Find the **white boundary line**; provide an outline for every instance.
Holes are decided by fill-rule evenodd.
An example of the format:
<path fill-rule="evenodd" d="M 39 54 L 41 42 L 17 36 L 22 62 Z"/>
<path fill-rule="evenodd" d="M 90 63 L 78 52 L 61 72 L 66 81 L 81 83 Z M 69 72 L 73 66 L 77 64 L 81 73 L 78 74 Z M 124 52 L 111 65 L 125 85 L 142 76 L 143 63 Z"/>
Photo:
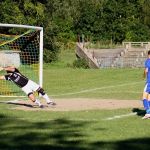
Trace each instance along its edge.
<path fill-rule="evenodd" d="M 86 93 L 98 90 L 106 89 L 111 88 L 125 86 L 138 84 L 143 82 L 141 80 L 140 82 L 136 82 L 130 83 L 120 84 L 111 86 L 107 86 L 96 88 L 84 90 L 76 92 L 67 93 L 55 95 L 49 95 L 52 96 L 56 96 L 54 97 L 61 96 L 73 95 L 77 94 Z"/>
<path fill-rule="evenodd" d="M 131 83 L 121 84 L 113 86 L 109 86 L 97 88 L 86 90 L 81 91 L 72 93 L 67 93 L 56 95 L 52 95 L 50 96 L 55 96 L 68 95 L 72 95 L 77 94 L 90 92 L 98 90 L 111 88 L 125 86 L 129 85 L 133 85 L 141 83 L 142 82 L 133 82 L 135 83 Z M 126 117 L 137 115 L 136 111 L 135 113 L 130 113 L 121 115 L 117 115 L 112 117 L 109 117 L 101 120 L 109 120 L 120 119 Z M 72 120 L 81 121 L 100 121 L 97 119 L 93 119 L 95 118 L 88 120 L 90 119 L 74 119 Z M 21 99 L 13 99 L 15 100 L 5 101 L 0 101 L 3 102 L 7 103 L 10 102 L 17 102 Z"/>
<path fill-rule="evenodd" d="M 94 118 L 90 119 L 83 118 L 85 119 L 81 118 L 75 118 L 73 119 L 69 118 L 65 120 L 74 121 L 84 121 L 88 122 L 95 121 L 95 122 L 100 121 L 108 121 L 112 120 L 119 119 L 126 117 L 137 115 L 137 113 L 130 113 L 128 114 L 118 115 L 111 117 L 103 119 L 98 119 Z M 48 119 L 42 118 L 44 119 L 40 118 L 32 118 L 32 121 L 36 120 L 34 121 L 40 121 L 38 120 L 43 121 L 55 121 L 60 119 L 56 118 Z M 15 119 L 26 120 L 31 120 L 31 118 L 24 118 L 20 117 L 22 118 L 18 117 L 10 117 L 6 118 L 1 118 L 1 120 L 6 119 L 6 120 L 8 119 L 12 119 L 15 118 L 13 119 L 17 118 Z"/>
<path fill-rule="evenodd" d="M 130 113 L 121 115 L 117 115 L 112 117 L 109 117 L 102 120 L 111 120 L 120 119 L 126 117 L 133 116 L 137 115 L 137 112 L 133 113 Z"/>
<path fill-rule="evenodd" d="M 26 120 L 39 121 L 54 121 L 61 120 L 61 117 L 60 119 L 58 118 L 47 119 L 43 118 L 31 118 L 33 119 L 29 118 L 24 118 L 20 117 L 22 118 L 18 117 L 8 117 L 6 118 L 1 118 L 1 120 L 5 120 L 14 119 Z M 88 119 L 84 118 L 86 119 L 81 118 L 77 118 L 71 119 L 69 118 L 64 120 L 75 121 L 82 121 L 89 122 L 93 121 L 97 122 L 98 121 L 102 121 L 99 119 Z"/>
<path fill-rule="evenodd" d="M 137 112 L 133 112 L 135 113 L 121 114 L 123 115 L 117 115 L 103 119 L 94 119 L 96 118 L 90 119 L 85 119 L 81 118 L 80 120 L 80 118 L 76 119 L 69 119 L 67 120 L 74 121 L 102 121 L 100 120 L 104 121 L 108 121 L 112 120 L 119 119 L 123 118 L 137 115 Z M 11 103 L 15 102 L 14 103 L 19 101 L 21 99 L 13 99 L 15 100 L 5 101 L 0 101 L 0 102 L 5 103 L 10 103 L 13 102 Z M 23 119 L 29 119 L 27 118 L 16 118 L 19 119 L 25 120 Z M 50 121 L 57 120 L 55 119 L 47 119 Z M 7 117 L 6 119 L 8 119 Z M 10 119 L 12 119 L 11 117 Z M 37 120 L 36 118 L 35 120 Z"/>

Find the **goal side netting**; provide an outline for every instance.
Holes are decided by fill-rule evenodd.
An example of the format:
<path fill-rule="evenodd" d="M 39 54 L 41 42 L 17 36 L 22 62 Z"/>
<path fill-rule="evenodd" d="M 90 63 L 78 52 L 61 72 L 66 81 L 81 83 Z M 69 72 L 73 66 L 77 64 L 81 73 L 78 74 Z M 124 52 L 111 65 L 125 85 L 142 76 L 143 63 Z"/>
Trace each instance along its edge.
<path fill-rule="evenodd" d="M 43 29 L 42 27 L 28 26 L 24 25 L 4 24 L 0 24 L 0 66 L 4 67 L 8 66 L 12 66 L 12 65 L 16 67 L 25 75 L 42 86 L 43 78 Z M 0 97 L 5 96 L 11 96 L 9 97 L 18 96 L 25 96 L 21 89 L 12 83 L 8 81 L 2 80 L 0 80 Z M 4 75 L 7 73 L 1 70 L 0 75 Z"/>

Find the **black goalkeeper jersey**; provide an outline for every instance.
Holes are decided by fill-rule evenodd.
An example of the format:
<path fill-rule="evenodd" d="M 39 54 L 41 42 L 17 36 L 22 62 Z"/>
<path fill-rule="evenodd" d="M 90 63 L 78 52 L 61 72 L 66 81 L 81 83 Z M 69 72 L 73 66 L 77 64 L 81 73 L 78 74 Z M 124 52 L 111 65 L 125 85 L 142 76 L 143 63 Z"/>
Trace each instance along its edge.
<path fill-rule="evenodd" d="M 16 69 L 13 71 L 7 71 L 7 73 L 9 74 L 5 75 L 5 79 L 13 82 L 18 86 L 22 88 L 23 87 L 28 83 L 29 79 L 20 73 L 18 69 L 14 68 Z"/>

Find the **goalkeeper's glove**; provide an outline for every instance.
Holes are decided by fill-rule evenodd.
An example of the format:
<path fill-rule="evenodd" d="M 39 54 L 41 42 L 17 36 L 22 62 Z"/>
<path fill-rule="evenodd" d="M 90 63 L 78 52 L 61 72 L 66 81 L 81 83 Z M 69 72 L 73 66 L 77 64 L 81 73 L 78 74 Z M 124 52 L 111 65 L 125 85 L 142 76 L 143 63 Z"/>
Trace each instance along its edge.
<path fill-rule="evenodd" d="M 0 71 L 4 70 L 4 68 L 2 67 L 0 67 Z"/>

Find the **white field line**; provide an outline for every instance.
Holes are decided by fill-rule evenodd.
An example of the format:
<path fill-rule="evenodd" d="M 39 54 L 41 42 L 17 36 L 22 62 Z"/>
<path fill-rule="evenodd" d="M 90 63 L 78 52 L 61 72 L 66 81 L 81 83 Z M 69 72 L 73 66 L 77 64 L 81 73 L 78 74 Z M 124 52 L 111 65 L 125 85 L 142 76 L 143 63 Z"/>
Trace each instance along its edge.
<path fill-rule="evenodd" d="M 59 118 L 46 119 L 42 118 L 26 118 L 20 117 L 22 118 L 18 117 L 7 117 L 5 118 L 0 118 L 0 120 L 15 120 L 16 119 L 23 120 L 38 121 L 55 121 L 59 120 L 59 119 Z M 93 122 L 91 121 L 96 122 L 101 121 L 101 119 L 93 119 L 95 118 L 91 119 L 86 118 L 88 119 L 84 118 L 85 119 L 81 118 L 76 118 L 72 119 L 68 118 L 65 120 L 74 121 L 80 121 L 89 122 Z M 61 119 L 60 117 L 60 121 Z"/>
<path fill-rule="evenodd" d="M 107 93 L 105 94 L 112 93 L 112 94 L 115 93 L 129 93 L 138 94 L 142 92 L 138 91 L 140 92 L 134 91 L 126 91 L 122 90 L 124 91 L 99 91 L 99 93 Z"/>
<path fill-rule="evenodd" d="M 77 92 L 71 93 L 67 93 L 56 95 L 51 95 L 54 96 L 69 95 L 72 95 L 77 94 L 90 92 L 98 90 L 111 88 L 125 86 L 129 85 L 133 85 L 141 83 L 142 82 L 135 82 L 133 83 L 121 84 L 113 86 L 109 86 L 97 88 L 85 90 Z M 109 117 L 101 120 L 111 120 L 118 119 L 131 116 L 137 115 L 136 111 L 135 113 L 124 114 L 122 115 L 118 115 L 111 117 Z M 98 119 L 94 119 L 94 118 L 92 119 L 70 119 L 68 120 L 81 121 L 101 121 Z M 17 102 L 21 99 L 13 99 L 15 100 L 5 101 L 0 101 L 5 103 L 12 102 Z M 21 119 L 26 119 L 24 118 L 18 118 Z M 51 120 L 56 120 L 54 119 L 48 119 Z"/>
<path fill-rule="evenodd" d="M 141 80 L 140 82 L 136 82 L 123 84 L 120 84 L 112 86 L 108 86 L 96 88 L 85 90 L 79 91 L 77 92 L 67 93 L 55 95 L 49 95 L 52 96 L 57 97 L 58 96 L 73 95 L 77 94 L 86 93 L 98 90 L 107 89 L 116 87 L 120 87 L 124 86 L 133 85 L 141 83 Z M 10 102 L 18 102 L 20 99 L 14 99 L 12 100 L 4 101 L 0 101 L 1 102 L 7 102 L 5 103 Z M 128 93 L 138 93 L 140 92 L 132 91 L 123 91 L 123 92 Z M 28 99 L 25 97 L 21 97 L 21 99 L 25 99 Z M 104 93 L 108 93 L 107 91 L 101 91 Z M 112 92 L 108 92 L 111 93 L 115 93 L 117 92 L 110 91 Z M 117 91 L 119 92 L 116 93 L 123 93 L 121 92 Z"/>
<path fill-rule="evenodd" d="M 78 121 L 91 122 L 91 121 L 95 122 L 104 121 L 108 121 L 112 120 L 119 119 L 126 117 L 134 116 L 138 114 L 136 112 L 134 113 L 130 113 L 121 115 L 117 115 L 112 117 L 110 117 L 103 119 L 91 118 L 93 119 L 79 118 L 73 118 L 75 119 L 68 118 L 65 120 L 74 121 Z M 60 119 L 54 118 L 56 119 L 51 118 L 53 119 L 38 118 L 31 118 L 33 119 L 29 118 L 25 118 L 21 117 L 22 118 L 18 117 L 8 117 L 4 118 L 0 118 L 2 120 L 17 119 L 21 120 L 25 120 L 40 121 L 56 121 Z M 59 118 L 62 119 L 64 118 Z"/>
<path fill-rule="evenodd" d="M 109 117 L 102 120 L 109 120 L 120 119 L 126 117 L 137 115 L 136 111 L 135 113 L 131 113 L 120 115 L 115 115 L 117 116 Z"/>
<path fill-rule="evenodd" d="M 98 90 L 107 89 L 109 88 L 120 87 L 124 86 L 133 85 L 141 83 L 141 80 L 140 82 L 136 82 L 130 83 L 120 84 L 111 86 L 107 86 L 96 88 L 84 90 L 76 92 L 67 93 L 55 95 L 49 95 L 52 96 L 56 96 L 54 97 L 60 96 L 73 95 L 77 94 L 86 93 Z"/>

